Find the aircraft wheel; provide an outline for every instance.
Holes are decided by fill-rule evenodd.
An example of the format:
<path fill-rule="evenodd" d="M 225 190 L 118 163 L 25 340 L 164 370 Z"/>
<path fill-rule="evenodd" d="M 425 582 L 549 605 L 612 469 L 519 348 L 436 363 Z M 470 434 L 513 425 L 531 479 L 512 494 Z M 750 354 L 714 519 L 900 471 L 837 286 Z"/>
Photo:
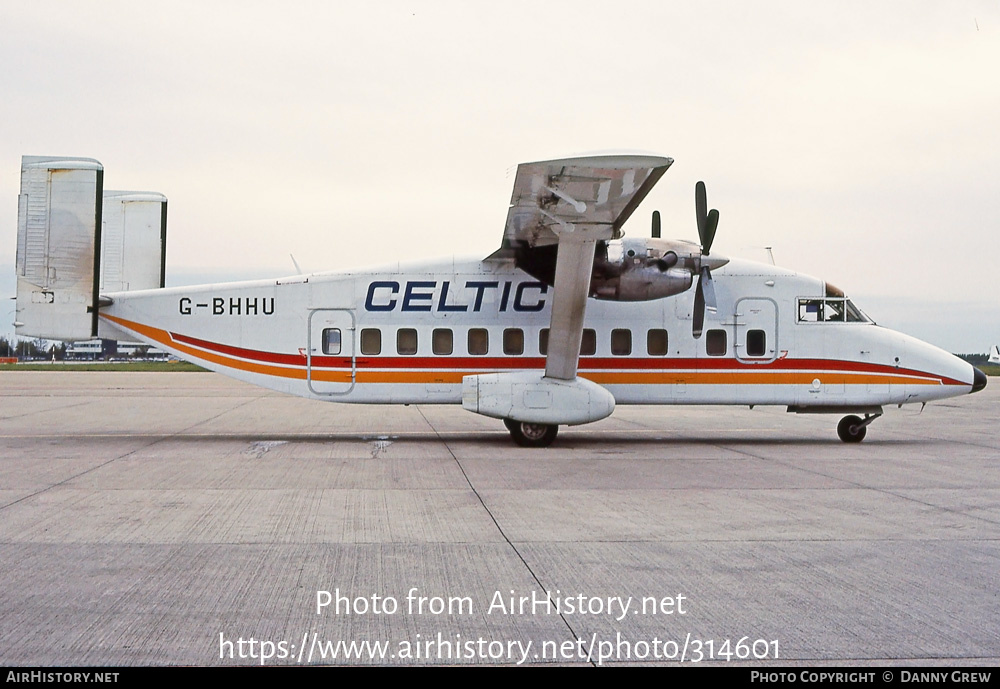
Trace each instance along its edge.
<path fill-rule="evenodd" d="M 503 423 L 509 432 L 514 433 L 515 429 L 518 424 L 518 422 L 508 418 L 503 418 Z"/>
<path fill-rule="evenodd" d="M 558 430 L 558 425 L 539 424 L 511 421 L 505 419 L 504 421 L 510 431 L 515 443 L 522 447 L 547 447 L 555 440 Z"/>
<path fill-rule="evenodd" d="M 858 416 L 851 415 L 843 418 L 838 425 L 838 434 L 841 440 L 846 443 L 859 443 L 866 437 L 866 427 L 859 425 L 863 422 Z"/>

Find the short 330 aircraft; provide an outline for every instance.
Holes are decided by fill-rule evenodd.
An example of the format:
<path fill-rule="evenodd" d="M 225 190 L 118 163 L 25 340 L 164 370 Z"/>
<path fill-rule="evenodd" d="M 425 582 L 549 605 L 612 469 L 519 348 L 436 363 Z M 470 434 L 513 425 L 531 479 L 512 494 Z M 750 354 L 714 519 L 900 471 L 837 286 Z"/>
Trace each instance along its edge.
<path fill-rule="evenodd" d="M 89 159 L 24 157 L 19 205 L 17 334 L 56 339 L 139 339 L 211 370 L 290 394 L 334 402 L 460 404 L 469 411 L 502 420 L 518 445 L 549 446 L 559 425 L 586 424 L 609 416 L 619 404 L 783 405 L 793 412 L 843 414 L 837 433 L 844 442 L 860 442 L 885 405 L 919 403 L 982 390 L 986 375 L 957 357 L 911 337 L 877 326 L 835 286 L 790 270 L 718 256 L 711 251 L 720 214 L 707 208 L 704 184 L 696 186 L 696 214 L 700 243 L 661 239 L 656 212 L 651 238 L 623 238 L 622 226 L 673 161 L 665 157 L 624 155 L 574 158 L 522 164 L 518 168 L 501 248 L 485 259 L 398 264 L 377 270 L 299 275 L 282 279 L 162 289 L 166 199 L 152 194 L 103 193 L 101 164 Z M 141 260 L 147 267 L 126 278 L 125 266 Z"/>

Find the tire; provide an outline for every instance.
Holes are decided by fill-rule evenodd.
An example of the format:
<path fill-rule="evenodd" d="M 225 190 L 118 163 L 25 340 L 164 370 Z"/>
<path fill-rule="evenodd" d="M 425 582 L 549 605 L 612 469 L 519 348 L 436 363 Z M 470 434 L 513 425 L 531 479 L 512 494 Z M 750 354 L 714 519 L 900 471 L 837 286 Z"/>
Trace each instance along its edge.
<path fill-rule="evenodd" d="M 862 419 L 857 416 L 851 415 L 843 418 L 838 425 L 837 432 L 841 440 L 846 443 L 859 443 L 865 438 L 867 429 L 862 423 Z"/>
<path fill-rule="evenodd" d="M 504 418 L 503 423 L 509 432 L 514 433 L 515 428 L 519 423 L 509 418 Z"/>
<path fill-rule="evenodd" d="M 557 436 L 558 429 L 557 425 L 538 424 L 510 421 L 509 429 L 516 444 L 522 447 L 531 447 L 538 448 L 550 446 Z M 504 420 L 506 426 L 509 420 Z"/>

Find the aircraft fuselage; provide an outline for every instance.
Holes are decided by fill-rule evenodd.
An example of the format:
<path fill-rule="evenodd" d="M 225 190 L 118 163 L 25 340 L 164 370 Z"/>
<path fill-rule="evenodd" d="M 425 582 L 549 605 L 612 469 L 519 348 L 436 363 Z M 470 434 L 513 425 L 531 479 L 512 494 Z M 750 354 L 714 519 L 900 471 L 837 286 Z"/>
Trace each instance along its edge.
<path fill-rule="evenodd" d="M 211 370 L 286 393 L 334 402 L 461 404 L 463 376 L 493 372 L 544 369 L 552 289 L 505 261 L 456 261 L 392 266 L 366 271 L 295 276 L 283 279 L 108 294 L 113 304 L 101 309 L 103 337 L 140 339 Z M 924 402 L 970 392 L 977 381 L 973 366 L 936 347 L 872 323 L 823 281 L 769 265 L 735 260 L 714 272 L 719 311 L 707 314 L 702 338 L 692 337 L 693 291 L 650 301 L 617 302 L 588 299 L 579 375 L 609 390 L 618 404 L 771 404 L 799 409 L 864 410 L 881 405 Z"/>

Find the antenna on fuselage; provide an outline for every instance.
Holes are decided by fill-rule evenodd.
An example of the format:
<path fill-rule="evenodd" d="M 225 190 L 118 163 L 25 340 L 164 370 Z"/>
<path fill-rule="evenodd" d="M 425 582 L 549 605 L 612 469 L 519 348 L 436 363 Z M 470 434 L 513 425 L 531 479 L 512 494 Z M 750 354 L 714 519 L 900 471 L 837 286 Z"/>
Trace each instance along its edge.
<path fill-rule="evenodd" d="M 741 248 L 747 249 L 764 250 L 767 254 L 770 265 L 776 265 L 773 252 L 773 246 L 748 245 Z"/>
<path fill-rule="evenodd" d="M 297 274 L 302 275 L 303 273 L 299 265 L 293 255 L 290 253 L 290 257 L 294 265 L 297 272 Z"/>

